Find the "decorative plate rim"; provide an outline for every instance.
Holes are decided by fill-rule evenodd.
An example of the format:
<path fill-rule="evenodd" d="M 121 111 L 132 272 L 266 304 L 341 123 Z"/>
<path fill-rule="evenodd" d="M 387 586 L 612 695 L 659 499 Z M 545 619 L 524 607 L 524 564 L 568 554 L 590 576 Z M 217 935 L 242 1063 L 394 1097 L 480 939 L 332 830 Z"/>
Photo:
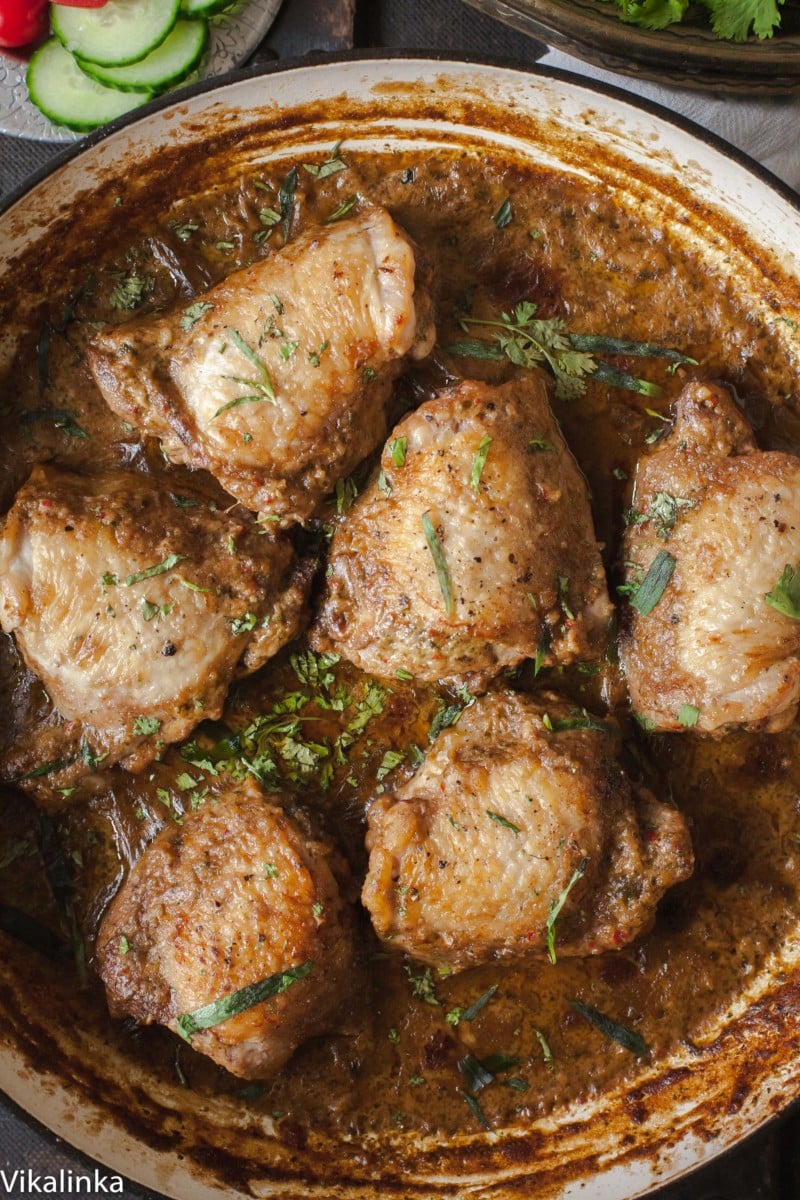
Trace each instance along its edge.
<path fill-rule="evenodd" d="M 780 32 L 770 39 L 751 38 L 741 44 L 719 39 L 708 29 L 691 25 L 675 25 L 662 30 L 650 30 L 623 22 L 607 0 L 463 0 L 467 4 L 489 16 L 596 65 L 625 74 L 691 88 L 724 89 L 749 94 L 782 95 L 800 92 L 800 31 Z"/>

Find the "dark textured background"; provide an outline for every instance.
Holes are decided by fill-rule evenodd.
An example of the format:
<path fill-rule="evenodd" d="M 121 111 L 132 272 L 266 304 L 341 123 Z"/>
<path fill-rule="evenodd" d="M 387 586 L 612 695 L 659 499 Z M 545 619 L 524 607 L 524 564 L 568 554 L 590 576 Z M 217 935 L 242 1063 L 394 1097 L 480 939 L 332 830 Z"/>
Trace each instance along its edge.
<path fill-rule="evenodd" d="M 441 50 L 503 58 L 530 65 L 545 48 L 527 37 L 491 20 L 457 0 L 357 0 L 353 36 L 355 45 L 363 47 Z M 660 1190 L 651 1200 L 800 1200 L 800 1106 L 795 1106 L 792 1113 L 773 1123 L 741 1146 L 683 1181 Z M 285 58 L 345 47 L 349 40 L 340 20 L 331 20 L 333 9 L 348 10 L 348 0 L 285 0 L 278 19 L 254 57 L 258 59 Z M 9 1173 L 29 1166 L 35 1173 L 53 1175 L 60 1169 L 79 1171 L 91 1168 L 90 1162 L 23 1116 L 14 1106 L 0 1107 L 0 1169 Z M 59 148 L 43 143 L 33 143 L 0 135 L 0 197 L 23 182 L 28 174 L 47 162 Z M 123 1194 L 126 1200 L 157 1200 L 154 1193 L 128 1183 Z M 30 1194 L 19 1189 L 5 1190 L 0 1176 L 0 1194 L 20 1199 Z M 585 1191 L 587 1200 L 593 1200 L 590 1184 Z"/>

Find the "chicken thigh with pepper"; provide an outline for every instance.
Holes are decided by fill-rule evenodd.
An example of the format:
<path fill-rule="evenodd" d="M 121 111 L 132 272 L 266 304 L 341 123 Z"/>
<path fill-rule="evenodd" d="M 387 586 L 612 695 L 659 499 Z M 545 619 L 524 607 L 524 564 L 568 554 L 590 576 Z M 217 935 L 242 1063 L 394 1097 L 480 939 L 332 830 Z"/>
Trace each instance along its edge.
<path fill-rule="evenodd" d="M 693 382 L 680 393 L 674 429 L 639 463 L 623 550 L 630 603 L 630 622 L 621 639 L 620 656 L 634 710 L 649 729 L 676 730 L 687 727 L 715 735 L 737 727 L 780 731 L 792 723 L 800 702 L 800 460 L 790 453 L 758 451 L 750 427 L 725 387 Z"/>

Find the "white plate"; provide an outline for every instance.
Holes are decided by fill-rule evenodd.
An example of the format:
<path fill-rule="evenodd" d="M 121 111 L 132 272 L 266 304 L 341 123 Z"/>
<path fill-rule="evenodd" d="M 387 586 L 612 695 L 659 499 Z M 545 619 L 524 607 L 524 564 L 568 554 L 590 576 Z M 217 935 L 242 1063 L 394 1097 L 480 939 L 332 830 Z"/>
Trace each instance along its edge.
<path fill-rule="evenodd" d="M 211 18 L 211 35 L 209 49 L 201 69 L 192 73 L 185 83 L 220 75 L 244 62 L 263 38 L 276 16 L 282 0 L 237 0 L 229 9 Z M 9 53 L 0 51 L 0 132 L 34 140 L 67 143 L 77 141 L 84 135 L 55 125 L 37 109 L 29 99 L 25 81 L 27 63 Z"/>

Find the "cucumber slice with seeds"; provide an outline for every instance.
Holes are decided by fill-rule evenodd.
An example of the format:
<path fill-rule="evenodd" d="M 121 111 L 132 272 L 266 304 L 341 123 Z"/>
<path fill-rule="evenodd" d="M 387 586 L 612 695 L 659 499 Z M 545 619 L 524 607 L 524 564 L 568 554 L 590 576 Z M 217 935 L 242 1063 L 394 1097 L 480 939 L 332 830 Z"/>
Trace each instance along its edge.
<path fill-rule="evenodd" d="M 87 75 L 104 85 L 126 91 L 149 90 L 154 93 L 161 92 L 185 78 L 201 59 L 208 41 L 208 26 L 205 21 L 180 18 L 175 24 L 163 42 L 140 61 L 124 66 L 108 67 L 86 61 L 76 56 L 78 64 Z"/>
<path fill-rule="evenodd" d="M 120 66 L 139 61 L 163 42 L 176 23 L 178 16 L 180 0 L 109 0 L 102 8 L 89 9 L 55 4 L 51 6 L 51 24 L 53 32 L 67 49 L 83 60 L 105 66 Z"/>
<path fill-rule="evenodd" d="M 123 92 L 106 87 L 85 75 L 73 58 L 57 38 L 52 37 L 32 55 L 27 72 L 27 86 L 31 100 L 53 122 L 81 132 L 87 131 L 115 119 L 151 98 L 150 91 Z"/>

